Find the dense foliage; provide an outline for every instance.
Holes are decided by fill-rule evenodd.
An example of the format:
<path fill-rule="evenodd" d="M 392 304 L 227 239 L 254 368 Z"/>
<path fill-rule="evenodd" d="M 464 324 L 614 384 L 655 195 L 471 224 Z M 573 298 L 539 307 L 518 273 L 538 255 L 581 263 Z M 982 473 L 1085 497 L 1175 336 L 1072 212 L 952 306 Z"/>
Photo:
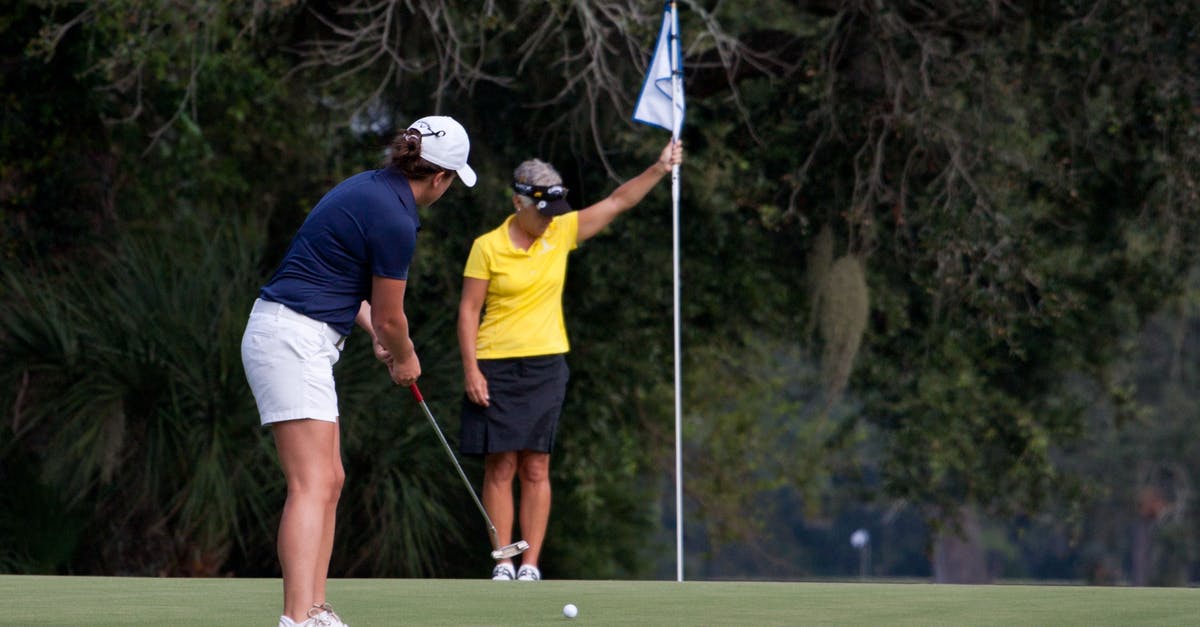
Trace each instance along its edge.
<path fill-rule="evenodd" d="M 1192 323 L 1200 157 L 1200 4 L 1193 2 L 802 1 L 712 2 L 680 1 L 688 100 L 682 222 L 686 526 L 690 576 L 801 576 L 857 572 L 831 544 L 848 525 L 884 530 L 894 549 L 875 560 L 881 574 L 915 574 L 910 553 L 931 555 L 960 528 L 974 544 L 1005 545 L 972 530 L 1019 533 L 1002 574 L 1168 583 L 1187 581 L 1190 562 L 1164 563 L 1160 548 L 1196 546 L 1189 486 L 1200 474 L 1184 440 L 1193 372 L 1180 357 Z M 462 265 L 471 239 L 505 217 L 507 176 L 518 161 L 536 155 L 560 167 L 577 207 L 596 200 L 651 162 L 667 135 L 629 121 L 662 5 L 628 0 L 524 2 L 114 1 L 22 0 L 0 15 L 0 256 L 0 389 L 6 428 L 0 431 L 0 570 L 26 572 L 265 575 L 276 572 L 272 542 L 284 485 L 241 374 L 237 343 L 251 300 L 313 202 L 336 180 L 377 164 L 391 132 L 427 112 L 452 114 L 468 127 L 479 182 L 426 209 L 407 301 L 433 410 L 453 437 L 461 385 L 453 327 Z M 665 573 L 673 524 L 671 221 L 666 185 L 573 256 L 565 299 L 573 375 L 555 465 L 555 505 L 544 563 L 549 577 L 644 577 Z M 347 473 L 334 575 L 478 575 L 484 535 L 427 425 L 354 336 L 338 368 Z M 1010 555 L 1058 542 L 1076 552 L 1054 564 Z M 1119 526 L 1096 520 L 1125 520 L 1142 530 L 1130 546 L 1106 541 Z"/>

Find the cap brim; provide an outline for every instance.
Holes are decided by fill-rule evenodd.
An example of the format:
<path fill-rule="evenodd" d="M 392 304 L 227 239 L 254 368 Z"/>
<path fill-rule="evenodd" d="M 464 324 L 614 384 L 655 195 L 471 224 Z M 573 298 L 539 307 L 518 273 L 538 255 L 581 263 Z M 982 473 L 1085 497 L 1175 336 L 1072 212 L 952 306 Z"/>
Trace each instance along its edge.
<path fill-rule="evenodd" d="M 547 201 L 537 201 L 535 205 L 539 213 L 547 217 L 552 217 L 565 214 L 571 211 L 571 207 L 565 198 Z"/>
<path fill-rule="evenodd" d="M 457 174 L 464 184 L 468 187 L 472 187 L 476 184 L 477 178 L 475 171 L 468 165 L 464 164 L 461 168 L 456 171 Z"/>

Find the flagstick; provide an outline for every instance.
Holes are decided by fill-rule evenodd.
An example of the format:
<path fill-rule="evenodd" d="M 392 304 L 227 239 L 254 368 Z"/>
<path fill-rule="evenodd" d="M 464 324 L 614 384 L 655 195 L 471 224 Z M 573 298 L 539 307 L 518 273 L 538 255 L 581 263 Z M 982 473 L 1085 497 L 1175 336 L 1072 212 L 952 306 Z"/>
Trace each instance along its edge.
<path fill-rule="evenodd" d="M 674 359 L 675 413 L 675 449 L 676 507 L 677 580 L 681 583 L 684 579 L 683 526 L 682 441 L 682 393 L 680 282 L 679 215 L 680 184 L 679 179 L 679 164 L 674 164 L 671 171 L 672 194 L 673 276 Z M 672 77 L 672 138 L 675 143 L 679 140 L 680 126 L 679 112 L 676 104 L 681 88 L 681 79 L 678 66 L 678 42 L 676 4 L 672 1 L 670 5 L 671 14 L 670 58 Z"/>
<path fill-rule="evenodd" d="M 672 169 L 673 235 L 673 288 L 674 350 L 675 420 L 675 443 L 676 505 L 677 581 L 682 582 L 684 577 L 683 562 L 683 519 L 682 450 L 681 355 L 680 266 L 679 233 L 679 166 L 675 165 Z"/>
<path fill-rule="evenodd" d="M 672 169 L 673 235 L 673 296 L 674 338 L 675 436 L 676 513 L 677 581 L 682 582 L 684 577 L 683 554 L 683 534 L 682 435 L 681 370 L 680 277 L 679 226 L 679 166 L 675 165 Z"/>

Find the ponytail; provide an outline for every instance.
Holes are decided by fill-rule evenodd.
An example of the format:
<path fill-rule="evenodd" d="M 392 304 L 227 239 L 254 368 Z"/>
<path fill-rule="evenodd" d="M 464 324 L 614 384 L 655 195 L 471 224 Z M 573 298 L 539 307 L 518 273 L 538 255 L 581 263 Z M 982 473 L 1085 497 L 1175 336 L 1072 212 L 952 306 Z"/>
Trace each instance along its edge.
<path fill-rule="evenodd" d="M 388 165 L 397 170 L 410 180 L 422 180 L 446 169 L 428 162 L 420 156 L 421 152 L 422 136 L 419 130 L 409 128 L 398 133 L 390 144 L 388 154 Z"/>

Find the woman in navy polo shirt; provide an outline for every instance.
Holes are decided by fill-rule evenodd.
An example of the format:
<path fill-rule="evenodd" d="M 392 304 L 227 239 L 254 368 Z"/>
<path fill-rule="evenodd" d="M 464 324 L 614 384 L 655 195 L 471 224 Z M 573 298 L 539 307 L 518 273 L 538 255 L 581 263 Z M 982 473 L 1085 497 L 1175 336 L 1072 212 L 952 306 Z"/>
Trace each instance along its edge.
<path fill-rule="evenodd" d="M 279 529 L 278 548 L 284 584 L 284 608 L 279 627 L 326 625 L 336 627 L 344 625 L 326 601 L 325 590 L 334 536 L 336 507 L 344 479 L 338 425 L 339 414 L 332 370 L 344 341 L 356 324 L 371 336 L 376 357 L 385 363 L 394 382 L 410 386 L 421 374 L 403 305 L 407 277 L 419 227 L 417 207 L 430 205 L 443 195 L 457 175 L 467 187 L 475 185 L 476 175 L 467 163 L 469 140 L 465 129 L 452 118 L 434 115 L 416 121 L 392 141 L 387 167 L 359 173 L 338 184 L 318 202 L 295 236 L 283 260 L 254 303 L 241 347 L 244 366 L 263 424 L 271 426 L 288 489 Z"/>

